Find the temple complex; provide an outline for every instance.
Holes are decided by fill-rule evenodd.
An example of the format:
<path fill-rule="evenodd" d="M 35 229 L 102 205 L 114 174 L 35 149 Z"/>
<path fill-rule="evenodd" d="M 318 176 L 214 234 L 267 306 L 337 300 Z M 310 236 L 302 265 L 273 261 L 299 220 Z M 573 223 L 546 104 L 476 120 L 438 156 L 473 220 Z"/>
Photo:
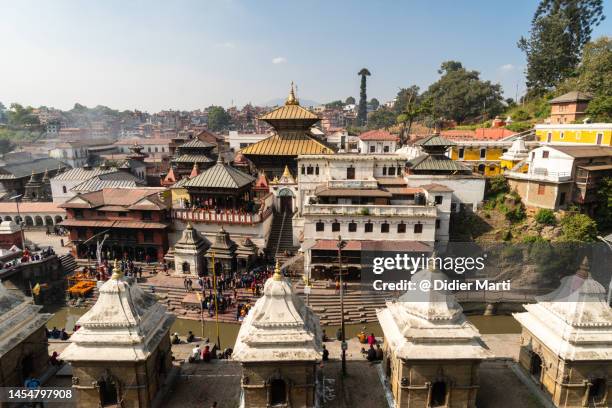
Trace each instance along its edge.
<path fill-rule="evenodd" d="M 176 317 L 159 304 L 154 296 L 143 291 L 132 281 L 122 276 L 116 262 L 112 278 L 102 285 L 98 299 L 94 306 L 79 319 L 77 323 L 80 327 L 71 337 L 71 343 L 62 354 L 62 358 L 71 363 L 73 372 L 72 384 L 77 393 L 76 399 L 78 407 L 94 407 L 114 405 L 128 407 L 150 407 L 157 403 L 161 397 L 160 391 L 168 378 L 172 367 L 172 357 L 169 330 Z"/>
<path fill-rule="evenodd" d="M 475 407 L 479 381 L 478 368 L 482 360 L 491 356 L 481 340 L 478 330 L 466 319 L 462 308 L 451 293 L 438 290 L 422 291 L 417 289 L 407 292 L 394 301 L 387 302 L 386 308 L 376 311 L 384 336 L 384 369 L 397 407 Z M 413 275 L 411 280 L 420 289 L 420 281 L 429 280 L 433 288 L 434 281 L 447 280 L 447 275 L 432 268 L 422 270 Z"/>
<path fill-rule="evenodd" d="M 563 278 L 560 287 L 551 293 L 539 298 L 537 303 L 524 305 L 526 312 L 513 314 L 522 327 L 521 344 L 519 363 L 539 386 L 548 393 L 557 407 L 607 407 L 612 405 L 612 322 L 612 310 L 606 300 L 606 289 L 590 276 L 588 259 L 586 257 L 575 275 Z"/>
<path fill-rule="evenodd" d="M 31 300 L 9 292 L 0 281 L 0 387 L 22 387 L 27 378 L 40 378 L 48 366 L 48 345 L 45 330 L 46 323 L 51 319 L 52 315 L 47 313 L 39 313 L 42 307 L 33 304 Z M 4 406 L 1 402 L 0 406 Z"/>
<path fill-rule="evenodd" d="M 266 122 L 274 128 L 274 134 L 239 151 L 255 165 L 257 169 L 265 171 L 268 177 L 281 176 L 287 165 L 293 174 L 297 174 L 297 156 L 303 154 L 335 154 L 335 149 L 312 134 L 310 128 L 316 123 L 320 121 L 319 117 L 305 108 L 301 107 L 297 98 L 292 84 L 289 95 L 284 105 L 258 118 L 258 119 Z"/>
<path fill-rule="evenodd" d="M 246 408 L 259 407 L 290 406 L 296 408 L 317 407 L 315 400 L 318 361 L 321 357 L 321 331 L 318 318 L 310 308 L 306 306 L 293 290 L 288 280 L 282 276 L 277 263 L 273 277 L 268 279 L 265 284 L 263 297 L 257 301 L 242 324 L 234 348 L 233 359 L 239 361 L 242 367 L 242 393 L 240 406 Z"/>

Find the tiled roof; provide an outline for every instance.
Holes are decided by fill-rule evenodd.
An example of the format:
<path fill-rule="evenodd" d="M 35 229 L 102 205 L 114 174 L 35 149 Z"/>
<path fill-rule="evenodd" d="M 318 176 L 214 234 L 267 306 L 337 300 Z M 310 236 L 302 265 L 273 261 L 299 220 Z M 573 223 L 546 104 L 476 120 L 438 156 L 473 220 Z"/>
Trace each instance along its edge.
<path fill-rule="evenodd" d="M 209 163 L 213 161 L 212 159 L 205 155 L 201 154 L 183 154 L 171 160 L 174 162 L 181 163 Z"/>
<path fill-rule="evenodd" d="M 444 156 L 436 156 L 424 154 L 406 162 L 408 166 L 411 170 L 432 171 L 451 171 L 472 172 L 469 168 L 458 162 Z"/>
<path fill-rule="evenodd" d="M 419 146 L 451 146 L 455 144 L 453 142 L 443 137 L 438 134 L 434 134 L 418 140 L 413 144 Z"/>
<path fill-rule="evenodd" d="M 135 180 L 108 180 L 102 179 L 98 177 L 94 177 L 81 183 L 71 189 L 71 191 L 79 193 L 84 192 L 90 192 L 100 190 L 106 188 L 136 188 L 144 185 L 143 183 Z"/>
<path fill-rule="evenodd" d="M 113 173 L 118 171 L 116 167 L 102 168 L 99 167 L 95 168 L 74 168 L 58 175 L 53 178 L 53 180 L 88 180 L 94 177 L 104 174 Z"/>
<path fill-rule="evenodd" d="M 184 148 L 211 148 L 215 147 L 215 145 L 199 139 L 198 138 L 194 138 L 178 146 L 179 149 Z"/>
<path fill-rule="evenodd" d="M 161 223 L 154 222 L 136 221 L 110 220 L 86 220 L 69 219 L 62 221 L 61 225 L 72 227 L 99 227 L 108 228 L 112 227 L 119 228 L 146 229 L 162 229 L 167 228 L 168 225 Z"/>
<path fill-rule="evenodd" d="M 63 213 L 66 211 L 64 209 L 59 207 L 58 203 L 48 202 L 19 202 L 19 210 L 22 215 L 25 213 Z M 0 213 L 17 213 L 17 210 L 15 202 L 0 202 Z"/>
<path fill-rule="evenodd" d="M 515 135 L 517 133 L 505 128 L 479 128 L 475 130 L 475 139 L 480 140 L 497 140 Z"/>
<path fill-rule="evenodd" d="M 360 140 L 365 141 L 371 140 L 374 141 L 397 141 L 399 140 L 398 136 L 394 135 L 389 132 L 385 130 L 380 129 L 378 130 L 372 130 L 362 133 L 359 137 Z"/>
<path fill-rule="evenodd" d="M 304 108 L 299 105 L 284 105 L 271 111 L 266 114 L 259 117 L 258 119 L 266 121 L 273 120 L 271 121 L 282 120 L 293 120 L 297 119 L 304 120 L 311 120 L 315 122 L 321 120 L 318 116 L 308 110 Z"/>
<path fill-rule="evenodd" d="M 555 149 L 575 158 L 592 157 L 605 157 L 612 156 L 612 147 L 604 146 L 572 146 L 554 145 L 548 147 Z"/>
<path fill-rule="evenodd" d="M 334 150 L 330 147 L 312 137 L 300 132 L 293 133 L 284 133 L 281 137 L 277 134 L 271 136 L 265 139 L 250 145 L 240 151 L 245 155 L 295 156 L 305 154 L 333 154 Z"/>
<path fill-rule="evenodd" d="M 567 93 L 553 99 L 548 102 L 551 103 L 563 103 L 583 101 L 589 101 L 592 99 L 592 95 L 588 93 L 577 91 L 572 91 Z"/>
<path fill-rule="evenodd" d="M 186 187 L 213 188 L 235 189 L 243 187 L 253 182 L 255 178 L 241 171 L 236 169 L 228 164 L 218 161 L 214 166 L 206 170 L 197 176 L 190 179 L 183 185 Z"/>
<path fill-rule="evenodd" d="M 175 188 L 180 188 L 184 187 L 184 186 L 189 180 L 189 178 L 185 177 L 175 183 L 170 187 Z"/>
<path fill-rule="evenodd" d="M 455 191 L 450 188 L 444 185 L 439 184 L 435 183 L 431 183 L 433 184 L 428 184 L 420 186 L 423 189 L 433 192 L 450 192 Z"/>
<path fill-rule="evenodd" d="M 138 138 L 123 139 L 118 141 L 113 144 L 118 145 L 124 146 L 128 145 L 130 146 L 135 144 L 142 145 L 167 145 L 170 143 L 170 139 L 155 138 Z"/>
<path fill-rule="evenodd" d="M 36 174 L 43 173 L 47 170 L 54 170 L 60 167 L 65 168 L 69 168 L 69 166 L 56 159 L 50 158 L 42 158 L 29 161 L 16 163 L 7 164 L 1 167 L 0 168 L 0 172 L 15 176 L 13 178 L 20 178 L 30 176 L 33 172 Z"/>
<path fill-rule="evenodd" d="M 153 202 L 154 209 L 162 209 L 166 208 L 164 204 L 158 197 L 158 193 L 165 190 L 161 188 L 138 188 L 134 189 L 110 188 L 106 188 L 101 190 L 77 195 L 60 206 L 66 208 L 94 208 L 111 205 L 129 207 L 133 206 L 145 198 Z M 90 204 L 84 205 L 78 201 L 83 200 Z"/>

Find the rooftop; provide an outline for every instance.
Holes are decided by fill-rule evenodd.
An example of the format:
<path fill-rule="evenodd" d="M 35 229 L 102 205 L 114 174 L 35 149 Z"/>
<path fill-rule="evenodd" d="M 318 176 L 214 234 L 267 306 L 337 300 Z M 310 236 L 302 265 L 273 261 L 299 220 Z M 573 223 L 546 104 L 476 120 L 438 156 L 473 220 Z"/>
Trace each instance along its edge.
<path fill-rule="evenodd" d="M 138 188 L 134 189 L 130 188 L 105 188 L 101 190 L 87 193 L 79 194 L 66 202 L 60 205 L 60 207 L 67 208 L 94 208 L 111 205 L 126 207 L 129 209 L 148 210 L 156 210 L 165 209 L 166 206 L 158 194 L 165 190 L 162 188 Z"/>
<path fill-rule="evenodd" d="M 553 99 L 549 101 L 550 104 L 561 103 L 567 103 L 585 101 L 589 102 L 592 98 L 591 94 L 579 91 L 572 91 L 567 93 Z"/>
<path fill-rule="evenodd" d="M 363 133 L 359 135 L 359 139 L 363 141 L 398 141 L 399 137 L 390 133 L 386 130 L 382 129 L 372 130 Z"/>
<path fill-rule="evenodd" d="M 252 183 L 255 179 L 254 177 L 241 171 L 222 161 L 221 156 L 218 157 L 220 158 L 214 166 L 204 171 L 198 175 L 192 178 L 182 186 L 187 187 L 212 188 L 234 189 L 238 189 L 246 186 Z"/>

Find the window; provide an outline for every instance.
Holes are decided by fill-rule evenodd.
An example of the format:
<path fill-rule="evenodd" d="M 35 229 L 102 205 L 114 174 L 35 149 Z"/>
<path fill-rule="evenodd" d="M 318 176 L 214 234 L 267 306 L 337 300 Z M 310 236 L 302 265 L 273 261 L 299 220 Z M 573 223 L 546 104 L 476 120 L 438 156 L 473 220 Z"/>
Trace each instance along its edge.
<path fill-rule="evenodd" d="M 142 220 L 150 220 L 152 219 L 152 215 L 150 211 L 142 211 Z"/>
<path fill-rule="evenodd" d="M 104 216 L 105 214 L 105 212 L 103 211 L 97 211 L 97 215 L 100 216 Z"/>
<path fill-rule="evenodd" d="M 547 142 L 550 143 L 552 139 L 552 132 L 548 132 L 547 137 Z"/>
<path fill-rule="evenodd" d="M 481 148 L 480 151 L 480 158 L 482 159 L 486 158 L 486 148 Z"/>
<path fill-rule="evenodd" d="M 405 233 L 406 231 L 406 224 L 405 224 L 402 222 L 397 225 L 397 232 L 400 233 Z"/>
<path fill-rule="evenodd" d="M 74 212 L 74 217 L 78 219 L 82 219 L 83 217 L 83 210 L 79 209 L 75 209 Z"/>
<path fill-rule="evenodd" d="M 562 206 L 566 204 L 566 192 L 561 192 L 560 195 L 559 201 L 559 205 Z"/>
<path fill-rule="evenodd" d="M 303 164 L 301 167 L 301 174 L 304 175 L 305 175 L 305 167 Z"/>
<path fill-rule="evenodd" d="M 596 136 L 596 143 L 597 145 L 601 145 L 603 140 L 603 133 L 598 133 Z"/>
<path fill-rule="evenodd" d="M 423 225 L 420 223 L 418 223 L 414 225 L 414 232 L 415 234 L 419 234 L 422 233 L 423 229 Z"/>
<path fill-rule="evenodd" d="M 353 167 L 348 167 L 347 170 L 347 179 L 351 180 L 354 179 L 355 179 L 355 168 Z"/>
<path fill-rule="evenodd" d="M 161 152 L 165 152 L 165 147 L 161 147 Z"/>
<path fill-rule="evenodd" d="M 314 168 L 310 165 L 308 165 L 306 169 L 306 173 L 309 175 L 312 175 L 314 172 Z"/>
<path fill-rule="evenodd" d="M 388 153 L 390 150 L 389 146 L 384 146 L 383 151 L 384 153 Z"/>
<path fill-rule="evenodd" d="M 537 194 L 540 195 L 544 195 L 545 193 L 546 186 L 543 184 L 538 184 L 538 189 Z"/>
<path fill-rule="evenodd" d="M 383 166 L 382 172 L 383 176 L 386 176 L 387 174 L 387 167 L 385 166 Z"/>
<path fill-rule="evenodd" d="M 117 216 L 120 217 L 126 217 L 127 215 L 127 213 L 125 212 L 117 212 Z"/>
<path fill-rule="evenodd" d="M 388 233 L 389 231 L 389 224 L 386 222 L 385 222 L 381 224 L 381 233 Z"/>
<path fill-rule="evenodd" d="M 66 186 L 62 186 L 62 191 L 65 195 L 67 193 L 67 189 Z"/>
<path fill-rule="evenodd" d="M 394 176 L 395 174 L 395 172 L 396 168 L 394 167 L 389 167 L 388 175 L 390 176 Z"/>
<path fill-rule="evenodd" d="M 316 165 L 315 170 L 315 175 L 319 175 L 319 167 L 320 166 Z"/>
<path fill-rule="evenodd" d="M 438 229 L 440 228 L 440 220 L 438 219 L 436 219 L 435 224 L 435 228 Z"/>
<path fill-rule="evenodd" d="M 316 223 L 316 230 L 317 232 L 321 232 L 324 231 L 325 224 L 322 222 L 320 221 Z"/>
<path fill-rule="evenodd" d="M 153 237 L 153 233 L 150 231 L 145 230 L 144 232 L 143 230 L 143 241 L 146 242 L 151 242 L 154 240 Z"/>
<path fill-rule="evenodd" d="M 363 230 L 367 233 L 369 233 L 373 232 L 373 225 L 372 223 L 368 221 L 365 225 L 365 229 Z"/>
<path fill-rule="evenodd" d="M 369 149 L 370 153 L 375 153 L 375 147 L 374 145 L 370 145 Z"/>
<path fill-rule="evenodd" d="M 564 132 L 560 132 L 560 139 L 563 140 L 564 138 Z"/>
<path fill-rule="evenodd" d="M 443 196 L 439 195 L 434 196 L 435 204 L 439 205 L 442 204 L 443 200 Z"/>
<path fill-rule="evenodd" d="M 332 223 L 332 232 L 339 232 L 340 230 L 340 223 L 336 221 Z"/>
<path fill-rule="evenodd" d="M 465 150 L 464 148 L 460 148 L 458 152 L 458 157 L 459 159 L 463 159 L 464 157 Z"/>
<path fill-rule="evenodd" d="M 149 148 L 147 149 L 150 154 L 151 151 L 151 147 L 147 147 Z"/>
<path fill-rule="evenodd" d="M 549 158 L 549 151 L 543 151 L 542 154 L 542 158 Z"/>
<path fill-rule="evenodd" d="M 240 143 L 239 146 L 240 150 L 241 149 L 245 148 L 249 146 L 249 143 Z"/>
<path fill-rule="evenodd" d="M 348 225 L 348 231 L 351 232 L 356 232 L 357 230 L 357 224 L 353 221 L 351 221 Z"/>

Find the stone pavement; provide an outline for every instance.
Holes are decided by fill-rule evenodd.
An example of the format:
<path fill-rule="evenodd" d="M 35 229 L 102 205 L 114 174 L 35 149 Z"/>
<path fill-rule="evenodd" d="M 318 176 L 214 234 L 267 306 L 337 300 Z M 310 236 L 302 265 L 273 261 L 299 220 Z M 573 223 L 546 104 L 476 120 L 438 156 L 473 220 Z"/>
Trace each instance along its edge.
<path fill-rule="evenodd" d="M 33 230 L 25 229 L 24 233 L 26 241 L 29 241 L 38 245 L 42 248 L 46 248 L 50 245 L 59 256 L 69 253 L 71 248 L 67 246 L 62 247 L 60 239 L 63 239 L 65 244 L 67 244 L 69 240 L 68 236 L 58 236 L 53 234 L 47 235 L 45 230 L 38 230 L 40 229 Z"/>

